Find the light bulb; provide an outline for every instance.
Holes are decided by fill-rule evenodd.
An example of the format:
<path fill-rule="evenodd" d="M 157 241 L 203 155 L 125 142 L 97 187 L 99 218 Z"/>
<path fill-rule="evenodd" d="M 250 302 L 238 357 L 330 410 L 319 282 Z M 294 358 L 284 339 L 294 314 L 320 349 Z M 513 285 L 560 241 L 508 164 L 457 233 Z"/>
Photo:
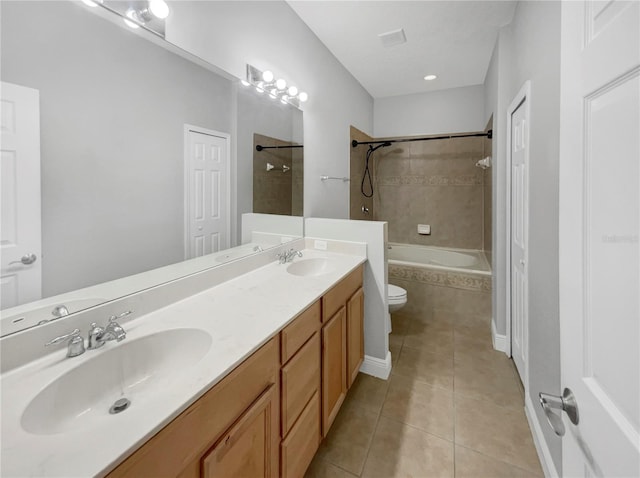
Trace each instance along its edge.
<path fill-rule="evenodd" d="M 287 84 L 285 80 L 283 79 L 278 79 L 276 82 L 276 86 L 279 90 L 283 90 L 286 88 Z"/>
<path fill-rule="evenodd" d="M 97 3 L 102 3 L 102 0 L 82 0 L 82 2 L 86 5 L 90 7 L 95 7 L 99 4 Z"/>
<path fill-rule="evenodd" d="M 308 99 L 308 94 L 305 92 L 300 92 L 298 96 L 300 102 L 306 102 Z"/>
<path fill-rule="evenodd" d="M 149 8 L 152 14 L 159 19 L 163 19 L 167 18 L 170 12 L 167 3 L 163 0 L 149 0 Z"/>
<path fill-rule="evenodd" d="M 246 87 L 250 86 L 250 83 L 245 80 L 240 80 L 241 84 Z"/>
<path fill-rule="evenodd" d="M 133 29 L 135 29 L 139 28 L 139 26 L 136 22 L 132 21 L 133 20 L 138 20 L 137 16 L 137 12 L 133 9 L 131 8 L 126 11 L 125 16 L 127 17 L 132 20 L 128 20 L 125 17 L 124 21 L 126 25 Z"/>
<path fill-rule="evenodd" d="M 288 95 L 292 97 L 295 97 L 298 93 L 298 88 L 294 86 L 290 86 L 288 90 Z"/>
<path fill-rule="evenodd" d="M 431 81 L 431 80 L 435 80 L 437 77 L 436 75 L 430 74 L 431 75 L 426 75 L 424 78 L 424 80 Z"/>
<path fill-rule="evenodd" d="M 269 70 L 267 70 L 262 73 L 262 77 L 265 82 L 270 83 L 274 78 L 274 74 Z"/>

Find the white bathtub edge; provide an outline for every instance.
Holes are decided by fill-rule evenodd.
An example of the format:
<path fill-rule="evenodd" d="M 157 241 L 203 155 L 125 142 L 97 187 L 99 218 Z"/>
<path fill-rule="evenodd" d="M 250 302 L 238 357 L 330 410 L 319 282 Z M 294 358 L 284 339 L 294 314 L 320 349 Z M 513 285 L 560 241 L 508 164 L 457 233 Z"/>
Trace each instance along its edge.
<path fill-rule="evenodd" d="M 496 332 L 494 320 L 492 318 L 491 323 L 491 327 L 492 343 L 494 350 L 500 351 L 502 352 L 506 352 L 507 346 L 506 348 L 507 340 L 506 335 L 501 335 Z"/>
<path fill-rule="evenodd" d="M 360 372 L 385 380 L 387 380 L 391 372 L 392 365 L 391 360 L 391 354 L 389 350 L 385 359 L 381 359 L 371 356 L 365 355 L 364 360 L 360 368 Z"/>

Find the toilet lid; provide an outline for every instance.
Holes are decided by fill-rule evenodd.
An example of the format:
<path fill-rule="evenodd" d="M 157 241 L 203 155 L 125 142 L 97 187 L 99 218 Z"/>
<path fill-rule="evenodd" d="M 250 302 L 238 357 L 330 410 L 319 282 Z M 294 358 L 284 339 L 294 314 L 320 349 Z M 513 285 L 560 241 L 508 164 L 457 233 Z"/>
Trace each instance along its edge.
<path fill-rule="evenodd" d="M 392 284 L 388 284 L 388 298 L 399 298 L 406 297 L 407 293 L 406 290 L 398 286 Z"/>

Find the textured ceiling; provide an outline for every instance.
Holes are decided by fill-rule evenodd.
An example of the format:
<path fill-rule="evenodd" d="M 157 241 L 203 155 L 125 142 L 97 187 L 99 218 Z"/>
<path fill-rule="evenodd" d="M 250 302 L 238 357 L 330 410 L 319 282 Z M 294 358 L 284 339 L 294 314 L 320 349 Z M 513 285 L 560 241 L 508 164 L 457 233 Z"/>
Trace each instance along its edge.
<path fill-rule="evenodd" d="M 516 1 L 335 1 L 289 0 L 289 5 L 346 68 L 374 98 L 411 94 L 479 84 L 483 83 L 499 28 L 512 20 Z M 392 47 L 384 47 L 377 35 L 403 28 L 408 42 Z M 437 74 L 438 78 L 430 82 L 423 79 L 426 74 Z"/>

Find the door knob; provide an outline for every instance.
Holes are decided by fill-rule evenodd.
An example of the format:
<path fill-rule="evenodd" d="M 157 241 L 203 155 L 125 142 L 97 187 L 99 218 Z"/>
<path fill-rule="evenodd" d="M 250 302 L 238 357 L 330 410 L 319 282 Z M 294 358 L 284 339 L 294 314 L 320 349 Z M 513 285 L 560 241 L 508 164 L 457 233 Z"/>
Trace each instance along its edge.
<path fill-rule="evenodd" d="M 565 427 L 560 415 L 556 414 L 552 409 L 557 409 L 566 412 L 571 422 L 576 426 L 579 422 L 579 416 L 577 403 L 574 395 L 569 388 L 565 388 L 562 396 L 557 396 L 544 393 L 539 393 L 539 400 L 544 412 L 551 427 L 558 436 L 563 436 L 565 433 Z"/>
<path fill-rule="evenodd" d="M 36 254 L 30 253 L 30 254 L 23 255 L 19 261 L 11 261 L 8 265 L 17 264 L 29 265 L 33 263 L 37 260 L 37 258 Z"/>

